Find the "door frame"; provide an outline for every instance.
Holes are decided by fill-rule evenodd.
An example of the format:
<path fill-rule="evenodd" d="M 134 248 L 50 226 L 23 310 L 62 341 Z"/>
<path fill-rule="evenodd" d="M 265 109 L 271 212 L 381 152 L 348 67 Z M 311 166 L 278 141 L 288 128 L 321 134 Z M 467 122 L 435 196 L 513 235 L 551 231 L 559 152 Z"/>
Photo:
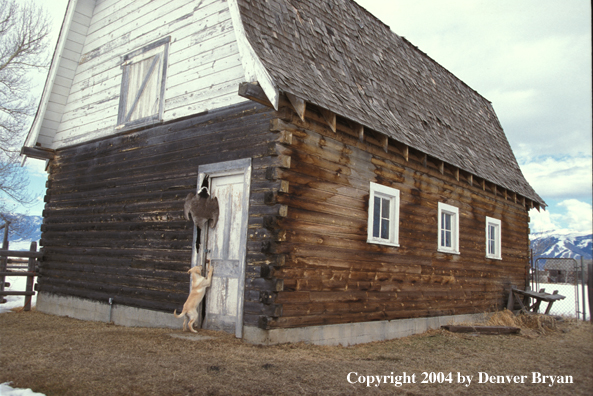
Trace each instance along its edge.
<path fill-rule="evenodd" d="M 240 272 L 238 290 L 237 294 L 238 298 L 237 305 L 237 318 L 235 326 L 235 336 L 242 339 L 243 321 L 245 280 L 246 264 L 247 239 L 251 174 L 251 158 L 242 159 L 208 164 L 198 166 L 198 177 L 197 190 L 199 190 L 205 177 L 208 176 L 211 181 L 214 178 L 242 174 L 244 178 L 243 193 L 243 201 L 241 217 L 242 229 L 240 233 Z M 193 230 L 192 246 L 191 267 L 202 264 L 205 254 L 198 255 L 196 247 L 197 231 L 195 226 Z M 201 244 L 203 253 L 207 248 L 207 232 L 202 232 Z"/>

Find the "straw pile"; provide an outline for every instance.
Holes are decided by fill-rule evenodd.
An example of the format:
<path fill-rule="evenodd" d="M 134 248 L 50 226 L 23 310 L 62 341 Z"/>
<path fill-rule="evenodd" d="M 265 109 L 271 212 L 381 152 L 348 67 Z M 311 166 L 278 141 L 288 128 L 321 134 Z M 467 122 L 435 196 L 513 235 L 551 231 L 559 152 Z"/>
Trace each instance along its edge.
<path fill-rule="evenodd" d="M 496 326 L 512 326 L 521 328 L 521 333 L 524 335 L 531 335 L 536 334 L 543 335 L 549 332 L 554 332 L 558 330 L 557 321 L 553 316 L 536 314 L 525 314 L 521 313 L 517 315 L 513 314 L 510 310 L 505 310 L 497 312 L 490 316 L 487 325 Z"/>

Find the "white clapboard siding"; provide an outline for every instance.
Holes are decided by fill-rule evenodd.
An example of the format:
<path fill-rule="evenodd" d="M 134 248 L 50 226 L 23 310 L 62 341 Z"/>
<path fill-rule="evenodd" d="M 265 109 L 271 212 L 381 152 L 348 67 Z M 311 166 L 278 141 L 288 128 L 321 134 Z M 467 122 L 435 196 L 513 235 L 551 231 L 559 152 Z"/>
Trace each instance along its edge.
<path fill-rule="evenodd" d="M 237 67 L 240 62 L 239 55 L 238 53 L 233 53 L 228 56 L 223 58 L 217 58 L 214 60 L 203 64 L 198 67 L 191 69 L 181 70 L 180 74 L 174 74 L 175 78 L 169 79 L 167 86 L 168 95 L 177 90 L 180 85 L 185 86 L 185 90 L 189 89 L 188 84 L 197 79 L 203 79 L 219 72 Z M 230 46 L 226 46 L 220 49 L 233 48 Z M 213 54 L 219 51 L 212 51 Z"/>
<path fill-rule="evenodd" d="M 97 4 L 95 8 L 94 17 L 89 29 L 88 34 L 94 34 L 99 30 L 106 28 L 111 24 L 119 20 L 122 16 L 139 9 L 149 6 L 152 0 L 136 0 L 132 2 L 126 1 L 121 1 L 117 2 L 109 1 L 106 7 L 102 6 L 106 4 Z"/>
<path fill-rule="evenodd" d="M 208 75 L 207 78 L 197 78 L 194 80 L 188 81 L 186 85 L 180 84 L 171 89 L 167 89 L 166 99 L 167 107 L 179 107 L 179 104 L 189 100 L 187 99 L 191 95 L 195 95 L 204 90 L 211 90 L 220 85 L 221 81 L 223 83 L 243 78 L 244 74 L 242 66 L 240 64 L 228 69 L 222 70 L 218 72 Z M 193 100 L 188 101 L 192 102 Z"/>
<path fill-rule="evenodd" d="M 220 34 L 216 34 L 220 29 L 217 25 L 208 30 L 202 23 L 193 24 L 192 27 L 202 32 L 176 41 L 170 46 L 170 53 L 174 52 L 175 56 L 170 56 L 167 74 L 175 79 L 180 71 L 180 67 L 184 67 L 182 72 L 191 72 L 193 66 L 205 61 L 208 56 L 210 63 L 215 63 L 218 58 L 227 56 L 231 53 L 238 54 L 229 18 L 223 24 L 226 36 L 221 39 L 227 42 L 220 41 Z M 112 57 L 108 64 L 101 64 L 94 67 L 90 73 L 99 72 L 84 80 L 76 78 L 71 91 L 71 102 L 77 102 L 83 97 L 97 93 L 100 90 L 84 91 L 84 89 L 101 84 L 105 90 L 121 84 L 121 56 Z M 185 41 L 196 41 L 201 38 L 201 45 L 186 46 L 181 53 L 179 44 Z M 192 57 L 183 59 L 184 63 L 176 62 L 177 58 Z M 179 80 L 183 83 L 187 82 L 184 75 Z M 76 76 L 82 76 L 90 74 L 81 72 Z M 208 38 L 218 40 L 217 42 L 209 42 Z M 134 47 L 130 47 L 126 53 L 130 52 Z M 213 52 L 208 54 L 204 52 L 209 50 Z M 79 72 L 85 69 L 79 66 Z M 167 86 L 172 85 L 168 79 Z M 108 79 L 115 80 L 105 83 Z M 232 46 L 225 45 L 232 42 Z"/>
<path fill-rule="evenodd" d="M 103 137 L 118 132 L 117 125 L 122 78 L 122 64 L 124 56 L 165 37 L 170 36 L 166 74 L 163 119 L 165 121 L 241 102 L 247 100 L 237 95 L 239 84 L 245 81 L 245 72 L 243 68 L 227 2 L 223 0 L 162 0 L 156 1 L 134 0 L 97 0 L 82 43 L 78 25 L 68 36 L 78 47 L 72 46 L 60 75 L 59 87 L 68 88 L 67 100 L 63 105 L 60 120 L 54 135 L 46 134 L 43 139 L 52 138 L 51 148 L 59 148 Z M 51 118 L 48 122 L 55 122 L 59 109 L 53 106 Z"/>
<path fill-rule="evenodd" d="M 47 97 L 42 97 L 40 109 L 44 116 L 39 127 L 37 142 L 46 147 L 51 147 L 54 136 L 59 127 L 61 115 L 63 114 L 76 68 L 91 19 L 94 6 L 94 0 L 78 0 L 76 8 L 71 11 L 72 15 L 71 20 L 65 26 L 67 33 L 58 45 L 61 49 L 59 58 L 55 59 L 50 71 L 51 89 Z M 45 111 L 41 110 L 45 106 Z"/>
<path fill-rule="evenodd" d="M 166 111 L 163 117 L 165 121 L 167 121 L 184 116 L 218 108 L 246 101 L 246 99 L 237 95 L 239 84 L 245 81 L 243 77 L 237 79 L 218 84 L 186 96 L 165 102 Z"/>

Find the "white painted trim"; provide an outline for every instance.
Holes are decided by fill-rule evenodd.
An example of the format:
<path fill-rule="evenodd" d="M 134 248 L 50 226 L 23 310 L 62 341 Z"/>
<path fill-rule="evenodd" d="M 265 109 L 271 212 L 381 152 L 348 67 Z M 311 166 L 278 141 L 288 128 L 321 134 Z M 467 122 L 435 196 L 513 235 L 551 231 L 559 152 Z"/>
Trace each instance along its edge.
<path fill-rule="evenodd" d="M 43 91 L 38 110 L 35 117 L 28 135 L 23 146 L 30 147 L 34 147 L 37 142 L 42 124 L 45 117 L 47 107 L 52 91 L 63 53 L 78 0 L 69 0 L 69 1 L 60 33 L 46 82 Z"/>
<path fill-rule="evenodd" d="M 242 227 L 240 241 L 241 272 L 239 276 L 237 310 L 237 319 L 235 325 L 235 335 L 238 339 L 243 337 L 244 296 L 245 284 L 247 237 L 249 214 L 249 208 L 251 173 L 252 168 L 251 163 L 251 158 L 242 159 L 203 165 L 198 166 L 198 181 L 197 188 L 199 189 L 206 175 L 211 179 L 213 178 L 240 174 L 244 175 L 243 205 L 242 210 Z M 196 250 L 197 229 L 194 226 L 194 234 L 192 240 L 192 267 L 196 265 L 198 261 L 198 256 Z M 202 240 L 202 246 L 207 246 L 207 240 Z"/>
<path fill-rule="evenodd" d="M 501 220 L 493 218 L 486 216 L 485 226 L 486 252 L 486 257 L 489 259 L 502 260 L 501 243 L 502 230 L 501 225 Z M 496 227 L 495 244 L 495 255 L 489 253 L 488 234 L 488 228 L 490 224 L 494 225 Z"/>
<path fill-rule="evenodd" d="M 440 202 L 438 204 L 438 227 L 437 231 L 438 239 L 437 251 L 444 253 L 455 254 L 460 254 L 459 247 L 459 236 L 460 232 L 459 227 L 459 208 Z M 450 248 L 441 246 L 441 217 L 442 211 L 453 215 L 452 224 L 452 245 Z"/>
<path fill-rule="evenodd" d="M 279 91 L 274 82 L 256 53 L 248 39 L 243 25 L 237 0 L 228 0 L 231 17 L 241 59 L 242 64 L 244 68 L 246 81 L 249 82 L 255 82 L 257 81 L 276 110 L 278 110 L 279 95 Z"/>
<path fill-rule="evenodd" d="M 399 222 L 400 200 L 400 191 L 394 188 L 371 182 L 369 192 L 368 216 L 367 225 L 367 243 L 378 244 L 390 246 L 399 247 Z M 374 203 L 374 199 L 375 195 L 390 199 L 390 236 L 389 240 L 375 237 L 373 235 Z"/>

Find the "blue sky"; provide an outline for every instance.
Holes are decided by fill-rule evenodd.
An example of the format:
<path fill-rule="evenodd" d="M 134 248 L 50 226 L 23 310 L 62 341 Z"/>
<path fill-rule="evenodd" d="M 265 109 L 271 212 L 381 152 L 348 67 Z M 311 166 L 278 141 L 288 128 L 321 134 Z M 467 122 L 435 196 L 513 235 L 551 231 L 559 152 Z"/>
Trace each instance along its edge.
<path fill-rule="evenodd" d="M 357 0 L 359 4 L 378 17 L 396 33 L 406 38 L 486 98 L 491 101 L 527 180 L 549 205 L 546 211 L 531 210 L 531 232 L 554 230 L 592 232 L 592 186 L 591 17 L 590 2 L 585 0 L 396 0 Z M 31 214 L 41 214 L 46 176 L 43 161 L 31 160 L 27 162 L 31 174 L 31 187 L 41 195 L 39 203 L 27 211 Z M 45 1 L 35 0 L 48 8 L 52 15 L 57 36 L 66 5 L 66 0 L 52 0 L 50 8 Z M 38 87 L 40 93 L 44 80 L 42 76 Z"/>

